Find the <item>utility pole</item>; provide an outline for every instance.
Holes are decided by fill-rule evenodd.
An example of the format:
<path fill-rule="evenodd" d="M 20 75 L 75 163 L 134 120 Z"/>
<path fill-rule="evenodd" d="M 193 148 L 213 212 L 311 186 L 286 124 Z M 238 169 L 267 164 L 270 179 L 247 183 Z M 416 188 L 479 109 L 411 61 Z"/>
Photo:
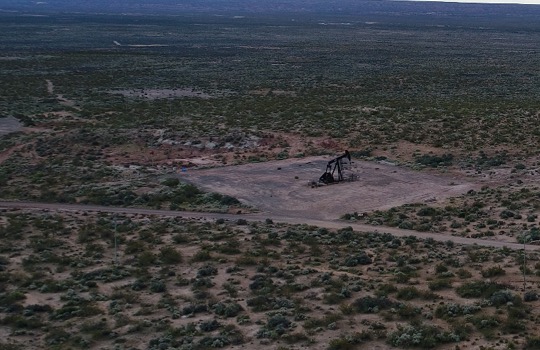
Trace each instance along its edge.
<path fill-rule="evenodd" d="M 522 266 L 523 274 L 523 291 L 525 294 L 526 288 L 526 250 L 527 236 L 524 235 L 523 244 L 523 268 Z M 538 242 L 540 242 L 540 240 L 532 240 L 527 243 L 532 244 Z"/>
<path fill-rule="evenodd" d="M 118 266 L 118 262 L 117 245 L 117 218 L 115 214 L 114 219 L 114 264 L 116 268 Z"/>
<path fill-rule="evenodd" d="M 522 271 L 523 269 L 523 291 L 525 294 L 526 288 L 526 236 L 524 236 L 523 243 L 523 266 Z"/>

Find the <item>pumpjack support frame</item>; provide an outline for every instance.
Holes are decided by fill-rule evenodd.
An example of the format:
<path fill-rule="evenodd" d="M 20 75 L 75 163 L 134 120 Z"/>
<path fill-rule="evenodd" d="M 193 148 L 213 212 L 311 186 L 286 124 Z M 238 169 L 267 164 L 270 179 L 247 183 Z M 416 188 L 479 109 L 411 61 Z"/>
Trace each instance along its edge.
<path fill-rule="evenodd" d="M 324 174 L 319 178 L 319 182 L 326 184 L 332 184 L 338 182 L 344 181 L 343 170 L 343 165 L 342 161 L 347 158 L 350 163 L 351 161 L 351 157 L 349 152 L 345 150 L 345 154 L 341 156 L 331 160 L 327 164 L 326 169 Z M 337 170 L 337 177 L 334 176 Z"/>

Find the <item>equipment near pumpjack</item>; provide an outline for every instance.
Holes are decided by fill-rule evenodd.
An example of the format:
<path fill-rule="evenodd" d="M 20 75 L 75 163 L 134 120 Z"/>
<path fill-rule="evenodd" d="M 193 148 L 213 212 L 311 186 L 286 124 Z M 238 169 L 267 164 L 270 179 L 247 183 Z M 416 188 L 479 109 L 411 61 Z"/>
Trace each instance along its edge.
<path fill-rule="evenodd" d="M 338 182 L 344 181 L 343 170 L 344 167 L 342 162 L 345 158 L 348 159 L 349 163 L 351 162 L 351 157 L 349 152 L 345 150 L 345 154 L 329 161 L 326 167 L 325 173 L 319 178 L 319 182 L 326 184 L 332 184 Z M 334 175 L 337 169 L 337 179 Z"/>

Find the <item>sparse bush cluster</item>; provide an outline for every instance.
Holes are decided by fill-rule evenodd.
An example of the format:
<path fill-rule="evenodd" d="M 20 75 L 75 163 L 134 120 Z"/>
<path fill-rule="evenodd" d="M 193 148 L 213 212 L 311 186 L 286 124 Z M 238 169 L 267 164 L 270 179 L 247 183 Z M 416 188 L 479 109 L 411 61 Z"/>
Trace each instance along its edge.
<path fill-rule="evenodd" d="M 348 228 L 334 232 L 305 225 L 279 226 L 273 223 L 198 222 L 174 218 L 148 220 L 135 217 L 87 216 L 82 218 L 73 213 L 55 217 L 44 214 L 22 214 L 10 213 L 1 228 L 11 227 L 18 245 L 33 252 L 22 260 L 24 275 L 10 273 L 14 263 L 0 252 L 0 280 L 6 286 L 0 291 L 2 324 L 14 330 L 38 332 L 48 329 L 45 339 L 51 345 L 90 346 L 97 342 L 111 342 L 119 337 L 130 339 L 132 333 L 153 334 L 148 348 L 192 346 L 196 348 L 225 347 L 245 342 L 247 334 L 243 327 L 258 327 L 255 337 L 265 344 L 278 342 L 310 344 L 314 339 L 326 342 L 328 348 L 352 348 L 374 341 L 387 341 L 391 346 L 430 347 L 453 342 L 467 342 L 475 332 L 490 340 L 498 333 L 512 335 L 529 329 L 530 308 L 538 299 L 534 292 L 526 293 L 523 302 L 512 284 L 499 283 L 493 280 L 515 274 L 523 262 L 521 253 L 505 249 L 471 248 L 412 237 L 397 238 L 387 234 L 368 233 L 360 234 Z M 362 322 L 357 333 L 321 340 L 327 332 L 344 330 L 349 316 L 356 314 L 370 314 L 369 319 Z M 47 303 L 22 307 L 28 292 L 57 295 L 61 304 L 57 308 Z M 445 300 L 433 291 L 444 290 L 445 295 L 471 299 L 470 303 L 462 304 Z M 190 326 L 173 328 L 171 321 L 185 318 L 199 320 Z M 80 244 L 86 246 L 80 255 L 63 256 L 61 252 L 79 249 Z M 114 224 L 118 235 L 116 263 L 112 241 Z M 397 330 L 393 325 L 396 320 L 410 322 Z M 110 294 L 99 294 L 106 285 L 114 286 Z M 95 251 L 103 255 L 102 261 L 92 258 Z M 14 248 L 5 242 L 1 252 Z M 436 316 L 439 326 L 428 326 Z M 73 335 L 74 326 L 81 335 Z M 70 332 L 59 332 L 64 326 Z M 267 242 L 279 239 L 279 244 Z M 93 255 L 85 255 L 89 248 Z"/>
<path fill-rule="evenodd" d="M 493 237 L 499 234 L 512 236 L 519 243 L 530 242 L 540 239 L 540 229 L 536 224 L 537 214 L 532 214 L 540 205 L 540 190 L 533 186 L 509 186 L 505 185 L 496 188 L 484 187 L 479 191 L 470 190 L 467 194 L 455 198 L 451 198 L 446 206 L 434 205 L 428 205 L 423 203 L 409 204 L 383 211 L 378 210 L 360 215 L 356 213 L 343 215 L 341 219 L 365 221 L 370 224 L 383 225 L 421 231 L 450 232 L 473 238 Z"/>
<path fill-rule="evenodd" d="M 424 324 L 412 324 L 404 327 L 400 326 L 399 325 L 397 330 L 389 335 L 388 341 L 392 346 L 399 347 L 416 347 L 429 349 L 441 344 L 453 342 L 459 342 L 462 338 L 456 333 L 444 331 L 438 327 Z"/>

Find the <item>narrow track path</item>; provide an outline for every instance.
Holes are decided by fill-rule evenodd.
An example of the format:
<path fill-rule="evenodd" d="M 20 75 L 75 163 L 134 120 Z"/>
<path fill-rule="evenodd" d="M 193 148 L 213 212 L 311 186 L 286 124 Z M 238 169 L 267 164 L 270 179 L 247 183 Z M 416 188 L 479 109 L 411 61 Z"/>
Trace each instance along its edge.
<path fill-rule="evenodd" d="M 510 249 L 521 250 L 524 248 L 523 244 L 453 236 L 449 232 L 433 233 L 401 229 L 393 227 L 377 226 L 339 220 L 322 220 L 283 216 L 266 213 L 234 214 L 202 212 L 178 211 L 125 207 L 119 207 L 92 205 L 73 204 L 28 202 L 0 201 L 0 208 L 5 209 L 35 209 L 55 211 L 88 212 L 96 212 L 118 214 L 133 214 L 150 215 L 166 217 L 179 217 L 192 219 L 209 220 L 223 219 L 234 221 L 240 219 L 259 222 L 270 218 L 275 223 L 296 224 L 304 224 L 331 229 L 338 229 L 348 227 L 352 227 L 354 231 L 363 232 L 367 232 L 388 233 L 398 237 L 413 236 L 424 239 L 430 238 L 439 241 L 451 241 L 457 244 L 464 245 L 474 245 L 499 248 L 505 247 Z M 527 245 L 525 249 L 540 251 L 540 246 L 532 245 Z"/>

